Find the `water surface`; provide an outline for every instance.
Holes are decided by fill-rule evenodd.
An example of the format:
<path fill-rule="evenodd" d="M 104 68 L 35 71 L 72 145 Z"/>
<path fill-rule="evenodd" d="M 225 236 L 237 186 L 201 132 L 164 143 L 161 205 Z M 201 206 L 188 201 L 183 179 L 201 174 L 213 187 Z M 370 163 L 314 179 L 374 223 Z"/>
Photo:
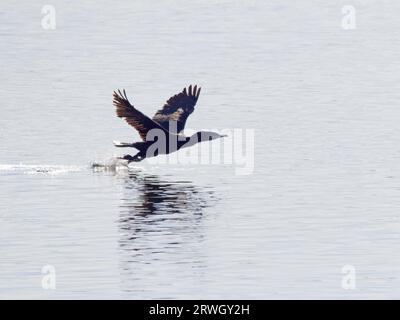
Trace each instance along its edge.
<path fill-rule="evenodd" d="M 353 1 L 357 16 L 357 29 L 348 31 L 341 27 L 343 1 L 178 1 L 161 1 L 156 5 L 142 1 L 82 1 L 78 2 L 52 1 L 57 15 L 56 30 L 42 30 L 41 4 L 28 1 L 6 1 L 0 5 L 1 74 L 0 164 L 0 298 L 119 298 L 128 299 L 151 298 L 301 298 L 400 298 L 399 218 L 400 196 L 399 56 L 400 4 L 395 1 Z M 133 141 L 139 136 L 115 115 L 110 95 L 115 88 L 125 88 L 135 105 L 151 116 L 168 98 L 189 84 L 200 84 L 203 88 L 196 110 L 186 124 L 191 129 L 233 128 L 256 129 L 254 174 L 237 176 L 233 165 L 153 166 L 145 161 L 126 170 L 91 170 L 90 163 L 105 161 L 122 152 L 113 147 L 112 140 Z M 46 265 L 54 266 L 56 273 L 56 290 L 42 289 L 42 267 Z M 347 291 L 342 286 L 342 267 L 352 265 L 356 272 L 356 289 Z"/>

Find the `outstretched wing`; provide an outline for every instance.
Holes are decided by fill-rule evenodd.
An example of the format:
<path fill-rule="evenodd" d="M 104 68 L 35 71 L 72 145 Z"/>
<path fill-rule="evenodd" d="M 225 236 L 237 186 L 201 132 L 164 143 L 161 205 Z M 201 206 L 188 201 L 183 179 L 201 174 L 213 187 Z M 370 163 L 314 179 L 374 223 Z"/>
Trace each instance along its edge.
<path fill-rule="evenodd" d="M 196 104 L 200 94 L 201 88 L 196 85 L 192 88 L 191 84 L 188 89 L 184 88 L 182 92 L 171 97 L 166 103 L 163 108 L 157 111 L 152 119 L 158 123 L 167 130 L 174 133 L 179 133 L 184 129 L 186 121 L 189 115 L 194 111 L 194 107 Z"/>
<path fill-rule="evenodd" d="M 126 121 L 138 131 L 143 141 L 146 141 L 146 136 L 149 131 L 153 129 L 162 129 L 165 133 L 165 129 L 157 123 L 142 113 L 131 105 L 126 95 L 125 89 L 122 94 L 119 89 L 118 92 L 114 91 L 113 96 L 113 103 L 116 108 L 116 112 L 118 117 L 125 118 Z"/>

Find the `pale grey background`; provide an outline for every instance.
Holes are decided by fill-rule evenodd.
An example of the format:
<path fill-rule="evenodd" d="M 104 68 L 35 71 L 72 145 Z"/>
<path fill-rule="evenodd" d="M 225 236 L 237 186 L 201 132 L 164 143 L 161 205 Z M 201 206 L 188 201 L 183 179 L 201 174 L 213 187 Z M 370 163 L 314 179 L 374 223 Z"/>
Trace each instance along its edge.
<path fill-rule="evenodd" d="M 399 210 L 400 204 L 400 113 L 399 109 L 400 1 L 282 1 L 157 1 L 156 5 L 148 1 L 18 1 L 2 0 L 0 6 L 0 99 L 0 298 L 324 298 L 400 298 Z M 90 162 L 107 159 L 119 153 L 110 142 L 115 139 L 130 142 L 138 135 L 115 115 L 110 95 L 115 88 L 125 88 L 136 105 L 150 116 L 170 96 L 192 82 L 201 85 L 203 89 L 196 111 L 186 124 L 191 128 L 256 128 L 255 172 L 252 176 L 237 177 L 231 167 L 221 166 L 166 169 L 139 164 L 129 172 L 94 173 L 89 168 Z M 57 273 L 57 289 L 49 292 L 41 288 L 41 267 L 48 264 L 55 265 Z M 54 4 L 57 15 L 57 30 L 42 30 L 41 9 L 44 4 Z M 342 5 L 354 5 L 357 11 L 357 29 L 345 31 L 341 26 Z M 347 291 L 341 287 L 343 266 L 350 264 L 357 269 L 357 290 Z"/>

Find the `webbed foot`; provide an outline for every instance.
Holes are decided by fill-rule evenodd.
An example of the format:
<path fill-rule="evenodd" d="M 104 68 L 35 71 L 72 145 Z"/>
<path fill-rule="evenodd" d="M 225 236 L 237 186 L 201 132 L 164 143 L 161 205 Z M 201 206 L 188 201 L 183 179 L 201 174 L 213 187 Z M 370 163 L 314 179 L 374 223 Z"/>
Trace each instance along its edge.
<path fill-rule="evenodd" d="M 139 162 L 144 159 L 140 154 L 138 154 L 133 157 L 132 156 L 128 154 L 129 155 L 125 155 L 122 157 L 120 157 L 117 159 L 126 160 L 128 161 L 128 163 L 131 162 Z"/>

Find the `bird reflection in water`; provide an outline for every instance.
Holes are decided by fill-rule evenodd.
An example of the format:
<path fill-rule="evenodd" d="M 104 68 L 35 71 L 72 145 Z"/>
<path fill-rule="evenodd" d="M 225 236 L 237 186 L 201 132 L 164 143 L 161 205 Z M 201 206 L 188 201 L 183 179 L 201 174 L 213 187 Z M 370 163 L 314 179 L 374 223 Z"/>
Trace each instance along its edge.
<path fill-rule="evenodd" d="M 189 244 L 195 240 L 196 235 L 201 238 L 200 228 L 204 209 L 214 204 L 216 200 L 213 190 L 198 187 L 187 181 L 170 181 L 159 176 L 140 173 L 130 173 L 123 178 L 123 197 L 120 209 L 119 227 L 121 235 L 120 242 L 121 249 L 128 251 L 135 256 L 145 255 L 149 259 L 151 254 L 165 252 L 180 246 Z"/>

